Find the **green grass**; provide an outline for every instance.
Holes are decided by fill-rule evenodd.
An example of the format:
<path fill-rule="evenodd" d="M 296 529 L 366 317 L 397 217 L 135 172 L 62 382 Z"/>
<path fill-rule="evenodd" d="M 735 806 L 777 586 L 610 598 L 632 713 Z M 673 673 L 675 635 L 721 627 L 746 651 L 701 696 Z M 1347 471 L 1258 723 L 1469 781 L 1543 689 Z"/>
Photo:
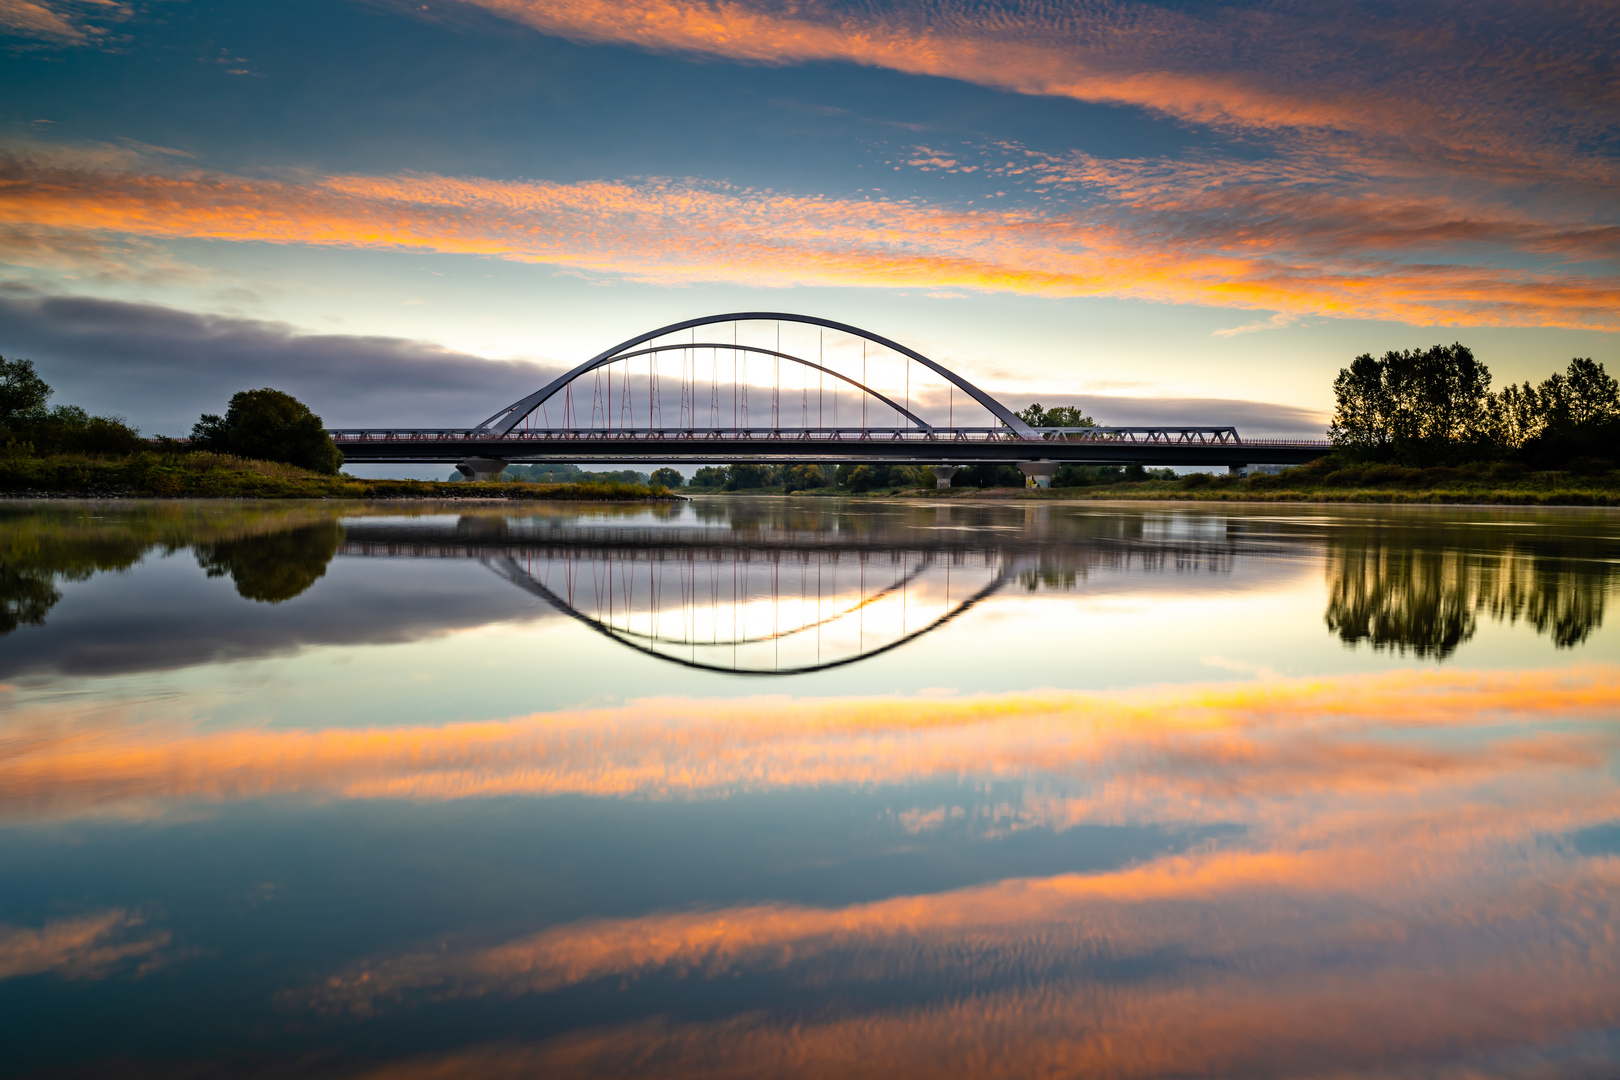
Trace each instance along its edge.
<path fill-rule="evenodd" d="M 185 454 L 141 453 L 121 458 L 68 454 L 39 457 L 0 458 L 0 496 L 82 496 L 153 498 L 316 499 L 479 499 L 563 501 L 628 501 L 677 498 L 661 487 L 605 482 L 561 484 L 443 482 L 406 480 L 372 480 L 315 473 L 292 466 L 204 452 Z"/>

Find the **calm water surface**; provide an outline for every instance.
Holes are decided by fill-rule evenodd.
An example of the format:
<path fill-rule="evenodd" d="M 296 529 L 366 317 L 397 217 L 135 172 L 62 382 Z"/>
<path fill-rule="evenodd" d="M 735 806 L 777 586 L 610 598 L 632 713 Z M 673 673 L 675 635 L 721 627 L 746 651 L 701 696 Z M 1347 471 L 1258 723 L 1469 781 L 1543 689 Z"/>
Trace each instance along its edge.
<path fill-rule="evenodd" d="M 411 1077 L 641 1076 L 1610 1077 L 1620 1074 L 1620 647 L 1620 515 L 1604 511 L 906 503 L 707 499 L 669 507 L 425 508 L 221 503 L 0 505 L 0 1069 L 9 1075 Z"/>

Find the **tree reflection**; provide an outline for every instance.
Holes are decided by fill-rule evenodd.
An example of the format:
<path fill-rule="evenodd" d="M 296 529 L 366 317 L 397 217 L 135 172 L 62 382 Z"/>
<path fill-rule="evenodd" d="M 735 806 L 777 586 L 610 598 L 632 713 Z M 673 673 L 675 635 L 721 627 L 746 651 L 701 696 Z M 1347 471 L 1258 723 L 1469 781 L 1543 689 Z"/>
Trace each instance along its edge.
<path fill-rule="evenodd" d="M 1560 647 L 1580 645 L 1602 623 L 1607 595 L 1612 586 L 1613 566 L 1596 551 L 1584 550 L 1593 540 L 1587 537 L 1503 538 L 1484 529 L 1434 527 L 1411 529 L 1358 529 L 1330 539 L 1327 572 L 1329 593 L 1325 624 L 1346 643 L 1369 642 L 1372 647 L 1444 660 L 1475 634 L 1481 613 L 1497 621 L 1525 621 Z"/>
<path fill-rule="evenodd" d="M 325 574 L 328 565 L 343 541 L 343 528 L 335 521 L 325 521 L 288 531 L 224 541 L 196 548 L 197 561 L 210 577 L 230 576 L 240 597 L 258 602 L 279 603 L 300 595 Z"/>
<path fill-rule="evenodd" d="M 22 625 L 42 625 L 46 615 L 61 597 L 60 591 L 55 588 L 50 574 L 31 570 L 19 570 L 4 562 L 0 562 L 0 634 L 10 633 Z"/>
<path fill-rule="evenodd" d="M 24 626 L 40 626 L 63 595 L 56 586 L 62 581 L 85 581 L 99 573 L 127 570 L 152 553 L 167 554 L 194 547 L 204 565 L 232 575 L 243 597 L 274 602 L 296 595 L 320 577 L 342 538 L 336 518 L 345 508 L 337 504 L 315 508 L 305 505 L 152 502 L 128 506 L 86 506 L 0 507 L 0 636 Z M 301 534 L 286 545 L 254 548 L 252 541 Z M 288 559 L 287 567 L 274 566 L 279 559 Z"/>

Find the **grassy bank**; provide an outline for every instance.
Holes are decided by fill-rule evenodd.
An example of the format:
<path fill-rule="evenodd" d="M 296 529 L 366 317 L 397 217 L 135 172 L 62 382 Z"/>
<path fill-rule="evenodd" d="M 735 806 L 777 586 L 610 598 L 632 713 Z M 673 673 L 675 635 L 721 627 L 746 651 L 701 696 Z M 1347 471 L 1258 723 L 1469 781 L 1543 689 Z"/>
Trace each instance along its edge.
<path fill-rule="evenodd" d="M 933 499 L 1025 499 L 1250 501 L 1394 504 L 1457 504 L 1620 506 L 1620 471 L 1601 467 L 1577 470 L 1533 471 L 1501 463 L 1457 467 L 1409 468 L 1394 465 L 1348 465 L 1327 460 L 1276 474 L 1244 477 L 1196 474 L 1172 480 L 1119 481 L 1078 487 L 1026 488 L 888 488 L 856 494 L 838 486 L 799 491 L 794 497 L 919 497 Z M 781 487 L 731 494 L 781 494 Z"/>
<path fill-rule="evenodd" d="M 226 498 L 249 499 L 465 499 L 569 501 L 629 501 L 678 499 L 662 488 L 607 482 L 556 484 L 506 483 L 465 483 L 404 480 L 372 480 L 322 474 L 282 464 L 203 452 L 187 454 L 139 453 L 122 459 L 68 454 L 43 457 L 13 457 L 0 459 L 0 495 L 12 497 Z"/>

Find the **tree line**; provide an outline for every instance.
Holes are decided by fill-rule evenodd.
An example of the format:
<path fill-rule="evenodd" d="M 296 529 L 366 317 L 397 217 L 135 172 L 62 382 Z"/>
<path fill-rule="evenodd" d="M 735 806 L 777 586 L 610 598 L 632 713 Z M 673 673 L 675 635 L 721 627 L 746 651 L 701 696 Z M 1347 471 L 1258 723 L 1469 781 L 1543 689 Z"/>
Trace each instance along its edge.
<path fill-rule="evenodd" d="M 45 456 L 77 453 L 108 456 L 128 456 L 144 450 L 206 451 L 248 459 L 285 463 L 329 475 L 337 475 L 344 458 L 326 432 L 320 418 L 293 396 L 268 388 L 238 392 L 230 400 L 224 415 L 202 414 L 185 442 L 160 437 L 152 443 L 142 438 L 139 430 L 117 416 L 92 416 L 77 405 L 48 405 L 54 392 L 29 359 L 0 357 L 0 444 L 13 456 Z"/>
<path fill-rule="evenodd" d="M 1543 468 L 1556 468 L 1582 459 L 1611 460 L 1620 446 L 1620 383 L 1590 358 L 1573 358 L 1564 373 L 1554 373 L 1535 386 L 1528 381 L 1492 392 L 1490 371 L 1467 347 L 1458 343 L 1421 350 L 1387 351 L 1381 358 L 1362 353 L 1334 380 L 1335 409 L 1328 435 L 1343 454 L 1364 459 L 1422 465 L 1507 458 Z"/>
<path fill-rule="evenodd" d="M 73 405 L 48 405 L 54 391 L 37 372 L 31 360 L 0 357 L 0 443 L 12 457 L 72 453 L 123 455 L 133 453 L 143 446 L 139 431 L 117 416 L 91 416 L 83 408 Z"/>

